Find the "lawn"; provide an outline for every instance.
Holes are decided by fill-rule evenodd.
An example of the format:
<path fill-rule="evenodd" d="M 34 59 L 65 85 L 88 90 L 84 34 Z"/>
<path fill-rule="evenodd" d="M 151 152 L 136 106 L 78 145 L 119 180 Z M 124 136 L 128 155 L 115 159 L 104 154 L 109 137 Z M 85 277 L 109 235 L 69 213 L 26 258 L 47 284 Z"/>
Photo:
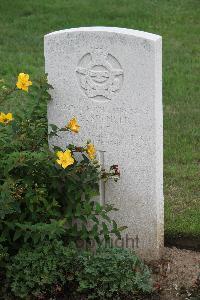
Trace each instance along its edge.
<path fill-rule="evenodd" d="M 199 74 L 200 61 L 197 56 L 200 46 L 198 39 L 200 34 L 200 23 L 198 22 L 200 13 L 200 5 L 199 0 L 98 0 L 37 0 L 33 1 L 27 0 L 0 0 L 0 78 L 11 80 L 21 71 L 29 73 L 33 79 L 44 71 L 43 43 L 43 37 L 46 33 L 64 28 L 99 25 L 131 28 L 159 34 L 163 37 L 163 90 L 164 112 L 164 184 L 165 206 L 165 231 L 168 236 L 200 236 L 200 114 L 199 89 L 200 85 Z M 18 99 L 16 103 L 8 104 L 6 108 L 15 111 L 24 105 L 22 99 Z"/>

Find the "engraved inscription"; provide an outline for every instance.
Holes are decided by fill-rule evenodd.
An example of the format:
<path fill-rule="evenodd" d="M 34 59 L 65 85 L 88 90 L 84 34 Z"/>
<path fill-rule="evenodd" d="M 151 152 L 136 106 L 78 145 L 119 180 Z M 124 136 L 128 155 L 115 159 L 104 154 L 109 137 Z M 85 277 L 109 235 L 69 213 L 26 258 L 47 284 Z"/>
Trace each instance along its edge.
<path fill-rule="evenodd" d="M 121 89 L 123 81 L 123 77 L 124 73 L 120 64 L 116 58 L 110 54 L 104 51 L 100 48 L 98 48 L 93 51 L 84 55 L 79 62 L 78 66 L 76 70 L 81 88 L 89 98 L 91 98 L 95 100 L 99 100 L 103 101 L 107 100 L 111 100 L 114 95 Z"/>

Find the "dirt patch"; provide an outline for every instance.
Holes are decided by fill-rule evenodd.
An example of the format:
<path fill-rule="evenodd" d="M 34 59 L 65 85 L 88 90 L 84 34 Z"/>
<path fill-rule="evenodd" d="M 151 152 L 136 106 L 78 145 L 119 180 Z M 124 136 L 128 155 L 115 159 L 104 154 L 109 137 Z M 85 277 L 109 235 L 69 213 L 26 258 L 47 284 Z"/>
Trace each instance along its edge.
<path fill-rule="evenodd" d="M 165 248 L 164 253 L 162 260 L 150 263 L 150 266 L 152 269 L 155 282 L 155 286 L 158 292 L 158 300 L 185 300 L 189 299 L 196 300 L 200 300 L 200 252 L 198 252 L 187 250 L 181 250 L 174 247 L 172 248 Z"/>

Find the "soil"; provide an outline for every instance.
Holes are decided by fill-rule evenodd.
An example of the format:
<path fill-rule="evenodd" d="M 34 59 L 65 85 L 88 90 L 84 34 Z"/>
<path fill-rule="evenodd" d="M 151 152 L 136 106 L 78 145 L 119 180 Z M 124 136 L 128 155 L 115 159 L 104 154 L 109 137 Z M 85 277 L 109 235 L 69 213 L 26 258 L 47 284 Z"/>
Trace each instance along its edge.
<path fill-rule="evenodd" d="M 155 281 L 155 287 L 157 290 L 157 298 L 153 297 L 149 299 L 170 300 L 185 300 L 189 299 L 196 300 L 200 300 L 200 252 L 198 252 L 187 250 L 181 250 L 174 247 L 173 248 L 169 248 L 165 247 L 164 252 L 162 260 L 153 262 L 150 265 L 153 272 L 153 276 Z"/>

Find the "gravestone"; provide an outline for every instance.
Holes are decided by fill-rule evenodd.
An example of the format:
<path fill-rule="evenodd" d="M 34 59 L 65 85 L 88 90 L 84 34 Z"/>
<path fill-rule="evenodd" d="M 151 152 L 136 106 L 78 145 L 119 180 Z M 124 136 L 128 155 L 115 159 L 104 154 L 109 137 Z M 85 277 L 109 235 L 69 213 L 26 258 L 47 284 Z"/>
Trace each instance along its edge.
<path fill-rule="evenodd" d="M 145 259 L 154 259 L 159 258 L 163 245 L 163 149 L 162 114 L 162 40 L 160 36 L 144 32 L 128 29 L 100 27 L 91 27 L 57 31 L 46 35 L 44 47 L 45 51 L 45 67 L 49 82 L 54 88 L 52 92 L 53 101 L 48 106 L 48 119 L 50 124 L 55 124 L 60 127 L 64 127 L 72 117 L 76 116 L 81 127 L 80 133 L 66 138 L 66 134 L 59 137 L 55 143 L 64 149 L 71 140 L 76 144 L 83 144 L 90 138 L 97 148 L 100 161 L 106 167 L 118 163 L 121 175 L 119 182 L 100 183 L 100 202 L 105 203 L 111 203 L 120 210 L 113 216 L 120 226 L 127 225 L 128 229 L 124 232 L 122 240 L 114 240 L 112 245 L 132 248 Z"/>

